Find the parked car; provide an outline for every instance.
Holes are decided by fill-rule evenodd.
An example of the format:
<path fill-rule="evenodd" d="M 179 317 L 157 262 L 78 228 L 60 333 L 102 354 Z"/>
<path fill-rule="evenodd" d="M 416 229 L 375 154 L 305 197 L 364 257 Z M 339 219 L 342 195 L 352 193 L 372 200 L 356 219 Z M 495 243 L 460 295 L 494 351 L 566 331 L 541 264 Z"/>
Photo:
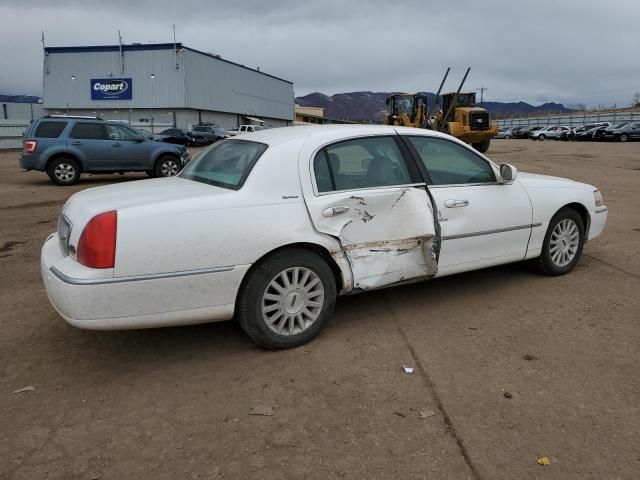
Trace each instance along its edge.
<path fill-rule="evenodd" d="M 637 128 L 639 124 L 633 124 L 629 122 L 625 122 L 607 128 L 594 134 L 594 139 L 603 140 L 609 140 L 626 141 L 639 138 Z"/>
<path fill-rule="evenodd" d="M 602 126 L 592 126 L 592 128 L 584 129 L 586 130 L 576 131 L 574 138 L 574 140 L 579 141 L 592 141 L 594 138 L 594 134 L 597 130 L 607 128 Z"/>
<path fill-rule="evenodd" d="M 534 140 L 538 140 L 543 141 L 547 138 L 553 138 L 557 139 L 563 131 L 568 131 L 570 130 L 568 126 L 549 126 L 530 132 L 530 138 Z"/>
<path fill-rule="evenodd" d="M 515 138 L 522 139 L 527 139 L 529 138 L 531 133 L 538 130 L 539 130 L 545 127 L 539 126 L 535 126 L 537 127 L 524 127 L 516 132 L 516 134 Z"/>
<path fill-rule="evenodd" d="M 220 126 L 205 124 L 193 126 L 189 133 L 190 137 L 199 145 L 209 145 L 217 141 L 229 137 L 223 129 Z"/>
<path fill-rule="evenodd" d="M 157 138 L 158 141 L 180 145 L 189 146 L 196 146 L 197 144 L 191 136 L 188 131 L 182 129 L 176 128 L 170 128 L 164 130 L 160 132 Z"/>
<path fill-rule="evenodd" d="M 596 139 L 601 141 L 614 140 L 615 136 L 614 132 L 622 128 L 631 122 L 622 122 L 605 128 L 605 129 L 600 132 L 599 131 Z"/>
<path fill-rule="evenodd" d="M 600 123 L 589 123 L 591 124 L 586 124 L 576 128 L 572 129 L 572 131 L 568 135 L 569 140 L 575 140 L 577 135 L 582 135 L 583 133 L 601 126 L 603 125 Z"/>
<path fill-rule="evenodd" d="M 599 191 L 590 185 L 556 177 L 521 173 L 511 164 L 499 165 L 451 136 L 428 130 L 390 126 L 338 125 L 271 129 L 216 143 L 196 156 L 177 177 L 116 184 L 82 191 L 70 197 L 61 211 L 57 232 L 49 236 L 42 249 L 41 270 L 48 297 L 66 322 L 81 328 L 103 330 L 181 325 L 234 318 L 257 344 L 274 349 L 298 346 L 314 338 L 327 323 L 338 296 L 530 259 L 544 275 L 561 275 L 570 272 L 578 262 L 585 242 L 601 234 L 608 215 Z"/>
<path fill-rule="evenodd" d="M 519 127 L 504 127 L 500 129 L 499 128 L 498 134 L 494 137 L 497 139 L 508 139 L 513 138 Z"/>
<path fill-rule="evenodd" d="M 229 136 L 235 136 L 239 134 L 248 133 L 259 132 L 257 131 L 265 130 L 265 127 L 258 125 L 240 125 L 239 127 L 228 130 L 225 133 Z"/>
<path fill-rule="evenodd" d="M 640 140 L 640 123 L 635 123 L 633 124 L 629 123 L 613 131 L 614 139 L 615 140 L 622 142 L 633 140 Z"/>
<path fill-rule="evenodd" d="M 563 130 L 560 134 L 558 138 L 558 140 L 568 141 L 572 139 L 575 134 L 575 128 L 571 127 L 570 126 L 568 130 Z"/>
<path fill-rule="evenodd" d="M 145 171 L 150 176 L 166 177 L 176 175 L 189 160 L 189 156 L 184 148 L 151 140 L 127 125 L 104 121 L 95 117 L 79 117 L 59 115 L 48 115 L 33 122 L 25 133 L 20 165 L 25 170 L 45 171 L 53 182 L 59 185 L 74 185 L 83 173 L 108 173 L 134 171 Z"/>

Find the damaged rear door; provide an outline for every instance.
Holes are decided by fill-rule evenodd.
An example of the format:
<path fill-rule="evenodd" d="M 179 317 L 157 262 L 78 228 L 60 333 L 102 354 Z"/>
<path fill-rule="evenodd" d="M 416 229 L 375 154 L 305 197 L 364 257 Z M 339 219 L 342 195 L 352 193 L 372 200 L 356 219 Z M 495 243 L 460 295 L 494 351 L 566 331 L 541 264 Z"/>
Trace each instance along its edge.
<path fill-rule="evenodd" d="M 403 146 L 394 135 L 355 138 L 331 144 L 317 151 L 312 160 L 311 171 L 315 193 L 305 198 L 314 226 L 318 231 L 338 238 L 352 268 L 354 288 L 371 289 L 415 278 L 432 276 L 437 273 L 436 228 L 431 200 L 415 166 L 403 153 Z"/>

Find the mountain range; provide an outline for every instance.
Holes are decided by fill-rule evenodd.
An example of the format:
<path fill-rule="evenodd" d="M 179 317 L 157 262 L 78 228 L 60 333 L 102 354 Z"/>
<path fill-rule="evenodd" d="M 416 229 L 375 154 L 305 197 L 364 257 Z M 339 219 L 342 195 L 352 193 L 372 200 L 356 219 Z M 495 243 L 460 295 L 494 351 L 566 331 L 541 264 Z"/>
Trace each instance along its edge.
<path fill-rule="evenodd" d="M 384 118 L 385 110 L 385 101 L 389 96 L 400 92 L 378 92 L 361 91 L 357 92 L 341 93 L 330 96 L 317 92 L 295 98 L 295 102 L 301 106 L 324 107 L 324 115 L 331 118 L 361 121 L 381 122 Z M 551 102 L 536 106 L 521 101 L 519 102 L 483 102 L 482 106 L 495 116 L 528 115 L 535 115 L 547 113 L 567 113 L 572 111 L 561 104 Z M 420 92 L 428 98 L 428 104 L 432 105 L 436 95 L 431 92 Z"/>

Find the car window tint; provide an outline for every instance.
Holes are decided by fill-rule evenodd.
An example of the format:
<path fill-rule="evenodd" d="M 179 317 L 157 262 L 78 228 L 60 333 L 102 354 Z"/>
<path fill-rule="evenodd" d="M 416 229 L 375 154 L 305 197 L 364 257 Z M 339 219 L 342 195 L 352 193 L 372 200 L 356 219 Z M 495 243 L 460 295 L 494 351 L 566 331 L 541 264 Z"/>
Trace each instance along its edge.
<path fill-rule="evenodd" d="M 180 175 L 180 177 L 227 188 L 237 189 L 241 187 L 258 159 L 268 147 L 264 144 L 255 142 L 236 140 L 226 140 L 222 142 L 218 142 L 189 162 Z"/>
<path fill-rule="evenodd" d="M 35 131 L 34 137 L 45 138 L 58 138 L 63 130 L 67 124 L 67 122 L 53 121 L 42 121 L 38 126 Z"/>
<path fill-rule="evenodd" d="M 103 132 L 101 124 L 93 123 L 76 123 L 71 132 L 69 137 L 76 139 L 104 139 Z"/>
<path fill-rule="evenodd" d="M 108 138 L 111 140 L 121 140 L 125 141 L 136 140 L 138 136 L 135 132 L 123 126 L 119 125 L 104 125 L 106 126 Z"/>
<path fill-rule="evenodd" d="M 343 190 L 407 184 L 412 183 L 409 172 L 399 149 L 393 137 L 367 137 L 338 143 L 327 147 L 317 154 L 314 164 L 317 184 L 319 191 L 329 191 L 320 188 L 327 188 L 325 164 L 329 171 L 331 182 L 331 190 Z M 317 158 L 326 155 L 324 163 Z"/>
<path fill-rule="evenodd" d="M 488 162 L 466 148 L 448 140 L 430 137 L 408 137 L 409 142 L 414 146 L 430 177 L 433 185 L 443 185 L 477 183 L 495 182 L 495 176 L 493 170 Z"/>

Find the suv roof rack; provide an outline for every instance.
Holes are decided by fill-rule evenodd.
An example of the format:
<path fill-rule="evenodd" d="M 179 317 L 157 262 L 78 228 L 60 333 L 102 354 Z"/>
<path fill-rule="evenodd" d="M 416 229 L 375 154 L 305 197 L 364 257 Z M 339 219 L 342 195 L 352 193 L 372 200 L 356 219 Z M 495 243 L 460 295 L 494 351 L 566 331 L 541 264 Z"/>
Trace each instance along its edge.
<path fill-rule="evenodd" d="M 41 118 L 55 118 L 82 119 L 103 120 L 101 117 L 95 116 L 89 116 L 73 115 L 56 114 L 52 115 L 46 115 Z"/>

